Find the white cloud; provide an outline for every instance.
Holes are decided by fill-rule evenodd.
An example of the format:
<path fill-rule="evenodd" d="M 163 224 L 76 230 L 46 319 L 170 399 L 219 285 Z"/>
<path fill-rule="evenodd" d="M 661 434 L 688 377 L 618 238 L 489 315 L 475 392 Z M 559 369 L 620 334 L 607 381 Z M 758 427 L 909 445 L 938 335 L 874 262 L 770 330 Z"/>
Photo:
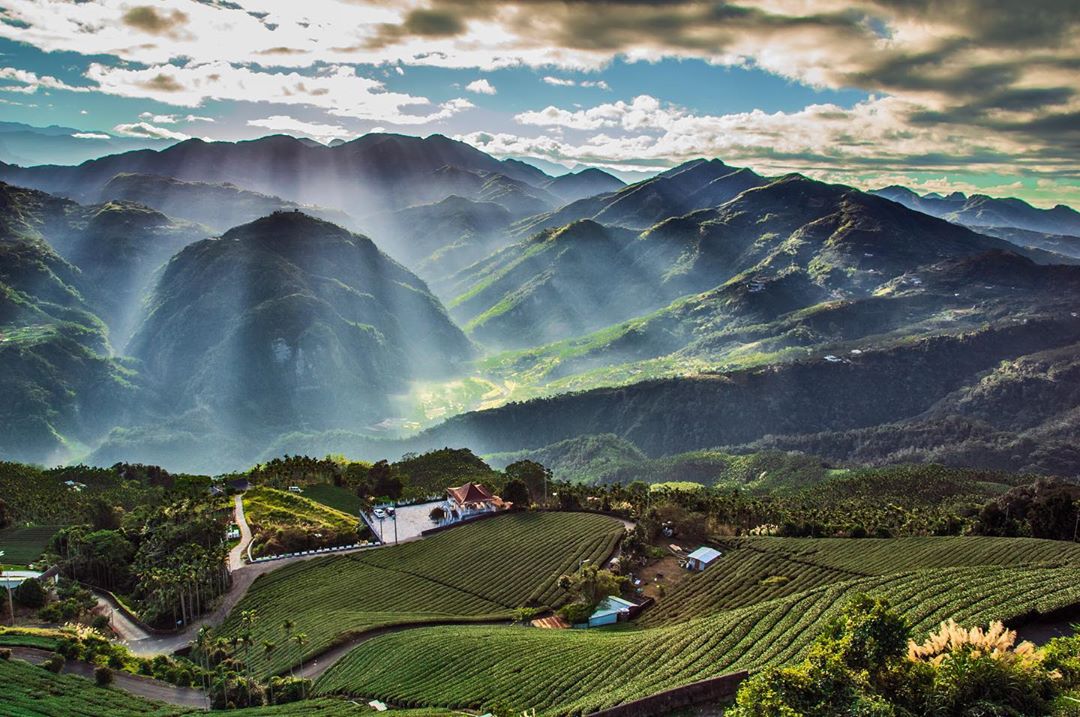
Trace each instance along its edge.
<path fill-rule="evenodd" d="M 303 121 L 290 116 L 280 115 L 274 115 L 266 118 L 247 121 L 248 125 L 282 132 L 297 133 L 311 136 L 321 140 L 327 140 L 337 138 L 345 138 L 355 134 L 343 126 Z"/>
<path fill-rule="evenodd" d="M 102 133 L 88 132 L 76 132 L 71 135 L 72 137 L 80 139 L 105 140 L 111 139 L 110 135 Z"/>
<path fill-rule="evenodd" d="M 182 141 L 190 138 L 190 136 L 183 133 L 156 126 L 146 122 L 135 122 L 137 123 L 119 124 L 112 129 L 120 135 L 153 139 L 164 139 Z"/>
<path fill-rule="evenodd" d="M 427 98 L 387 91 L 381 82 L 361 76 L 352 67 L 330 66 L 313 76 L 294 72 L 263 72 L 222 62 L 182 65 L 156 65 L 140 69 L 108 66 L 100 63 L 91 64 L 86 73 L 88 78 L 98 83 L 100 91 L 118 96 L 147 98 L 176 106 L 196 107 L 208 100 L 259 101 L 267 103 L 319 107 L 336 116 L 360 118 L 399 124 L 422 124 L 444 119 L 472 105 L 460 98 L 433 107 Z M 420 113 L 406 112 L 405 109 L 419 109 Z"/>
<path fill-rule="evenodd" d="M 469 83 L 465 86 L 465 90 L 471 92 L 479 94 L 492 95 L 496 94 L 497 91 L 495 87 L 486 79 L 481 78 Z"/>
<path fill-rule="evenodd" d="M 542 81 L 553 86 L 597 88 L 606 91 L 610 90 L 610 86 L 603 80 L 588 80 L 578 81 L 567 78 L 562 78 L 548 75 L 543 77 Z"/>
<path fill-rule="evenodd" d="M 157 124 L 176 124 L 182 122 L 206 122 L 212 123 L 216 120 L 211 117 L 201 116 L 190 114 L 185 115 L 167 114 L 156 114 L 149 112 L 141 112 L 139 118 Z"/>
<path fill-rule="evenodd" d="M 11 67 L 0 67 L 0 82 L 5 81 L 15 83 L 14 86 L 0 87 L 1 90 L 28 93 L 36 93 L 39 89 L 54 90 L 65 90 L 75 92 L 89 92 L 95 88 L 82 86 L 73 86 L 54 77 L 46 75 L 39 75 L 33 72 Z"/>

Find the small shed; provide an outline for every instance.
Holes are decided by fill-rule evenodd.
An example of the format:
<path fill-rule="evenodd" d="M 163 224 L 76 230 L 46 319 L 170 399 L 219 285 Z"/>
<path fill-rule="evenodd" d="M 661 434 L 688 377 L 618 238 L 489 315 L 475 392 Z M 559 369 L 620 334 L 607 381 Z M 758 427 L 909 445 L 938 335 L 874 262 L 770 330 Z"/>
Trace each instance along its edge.
<path fill-rule="evenodd" d="M 628 619 L 631 609 L 637 606 L 633 603 L 615 596 L 607 596 L 598 606 L 588 621 L 588 626 L 593 627 L 614 624 L 621 620 Z"/>
<path fill-rule="evenodd" d="M 711 562 L 722 556 L 722 553 L 715 549 L 703 546 L 690 553 L 687 557 L 687 568 L 696 571 L 702 571 L 706 569 Z"/>

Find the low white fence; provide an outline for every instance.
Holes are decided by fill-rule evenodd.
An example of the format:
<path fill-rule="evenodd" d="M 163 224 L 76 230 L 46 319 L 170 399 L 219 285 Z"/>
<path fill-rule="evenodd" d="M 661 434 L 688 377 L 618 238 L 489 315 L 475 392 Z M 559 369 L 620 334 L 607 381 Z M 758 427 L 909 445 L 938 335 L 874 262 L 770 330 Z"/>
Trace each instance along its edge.
<path fill-rule="evenodd" d="M 374 547 L 380 545 L 376 540 L 348 545 L 338 546 L 302 551 L 255 558 L 248 562 L 255 563 L 261 563 L 295 557 L 328 554 L 364 548 Z"/>

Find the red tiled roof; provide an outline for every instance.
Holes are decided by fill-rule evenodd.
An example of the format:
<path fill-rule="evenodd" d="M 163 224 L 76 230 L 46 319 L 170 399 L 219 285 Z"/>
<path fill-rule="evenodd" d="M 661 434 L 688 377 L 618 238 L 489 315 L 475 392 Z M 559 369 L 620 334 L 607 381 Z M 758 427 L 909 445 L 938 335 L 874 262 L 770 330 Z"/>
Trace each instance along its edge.
<path fill-rule="evenodd" d="M 482 485 L 470 482 L 461 486 L 448 488 L 448 492 L 451 498 L 459 504 L 463 505 L 469 503 L 479 503 L 493 500 L 493 494 Z"/>

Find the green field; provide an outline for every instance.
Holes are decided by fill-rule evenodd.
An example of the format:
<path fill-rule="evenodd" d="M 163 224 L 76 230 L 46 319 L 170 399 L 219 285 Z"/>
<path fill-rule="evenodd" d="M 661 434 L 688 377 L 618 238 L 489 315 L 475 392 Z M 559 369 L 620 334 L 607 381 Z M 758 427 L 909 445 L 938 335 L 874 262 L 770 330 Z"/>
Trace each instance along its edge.
<path fill-rule="evenodd" d="M 329 483 L 316 483 L 308 485 L 303 488 L 303 497 L 327 506 L 335 510 L 354 516 L 358 516 L 363 502 L 354 492 L 347 489 L 338 487 Z"/>
<path fill-rule="evenodd" d="M 344 556 L 335 556 L 293 564 L 258 578 L 218 632 L 229 637 L 245 631 L 239 617 L 243 610 L 257 610 L 258 619 L 250 632 L 259 645 L 266 639 L 284 645 L 283 623 L 287 618 L 296 621 L 295 631 L 307 634 L 308 642 L 302 651 L 306 659 L 361 632 L 384 626 L 443 620 L 476 621 L 508 618 L 514 608 L 526 605 L 556 607 L 566 599 L 556 583 L 560 575 L 576 570 L 582 560 L 603 561 L 612 555 L 624 531 L 620 523 L 604 516 L 575 513 L 515 513 L 454 528 L 421 541 Z M 293 648 L 275 650 L 270 662 L 257 650 L 252 656 L 253 667 L 262 674 L 284 671 L 301 655 Z"/>
<path fill-rule="evenodd" d="M 852 594 L 863 592 L 886 595 L 922 636 L 949 616 L 964 624 L 976 624 L 1059 608 L 1080 602 L 1080 546 L 1048 541 L 968 538 L 929 538 L 907 540 L 804 540 L 762 539 L 734 548 L 702 574 L 687 579 L 641 620 L 644 625 L 614 630 L 556 631 L 509 627 L 445 627 L 418 629 L 381 636 L 362 644 L 324 674 L 315 687 L 318 694 L 365 694 L 404 705 L 435 705 L 465 709 L 499 698 L 520 709 L 533 708 L 545 714 L 583 713 L 737 669 L 754 670 L 799 659 L 826 620 Z M 790 579 L 764 583 L 775 575 Z"/>
<path fill-rule="evenodd" d="M 40 557 L 52 537 L 58 530 L 59 526 L 34 526 L 21 528 L 8 528 L 0 531 L 0 549 L 4 554 L 0 562 L 7 564 L 20 565 L 28 565 Z"/>
<path fill-rule="evenodd" d="M 0 660 L 0 713 L 20 717 L 92 717 L 106 715 L 110 717 L 164 717 L 187 712 L 184 710 L 139 698 L 117 689 L 103 689 L 80 677 L 54 674 L 40 667 L 18 660 Z"/>
<path fill-rule="evenodd" d="M 252 552 L 257 556 L 354 543 L 358 540 L 357 529 L 359 518 L 298 494 L 266 487 L 254 487 L 246 492 L 243 497 L 245 516 L 254 536 Z"/>
<path fill-rule="evenodd" d="M 82 677 L 54 674 L 42 668 L 16 659 L 0 661 L 0 714 L 13 717 L 170 717 L 205 713 L 198 710 L 188 710 L 151 701 L 127 693 L 117 688 L 100 688 Z M 269 707 L 217 711 L 212 714 L 228 717 L 345 717 L 357 715 L 375 715 L 375 711 L 365 704 L 344 700 L 323 698 Z M 391 710 L 380 714 L 390 717 L 446 717 L 450 711 L 438 709 L 417 709 L 413 710 Z"/>

